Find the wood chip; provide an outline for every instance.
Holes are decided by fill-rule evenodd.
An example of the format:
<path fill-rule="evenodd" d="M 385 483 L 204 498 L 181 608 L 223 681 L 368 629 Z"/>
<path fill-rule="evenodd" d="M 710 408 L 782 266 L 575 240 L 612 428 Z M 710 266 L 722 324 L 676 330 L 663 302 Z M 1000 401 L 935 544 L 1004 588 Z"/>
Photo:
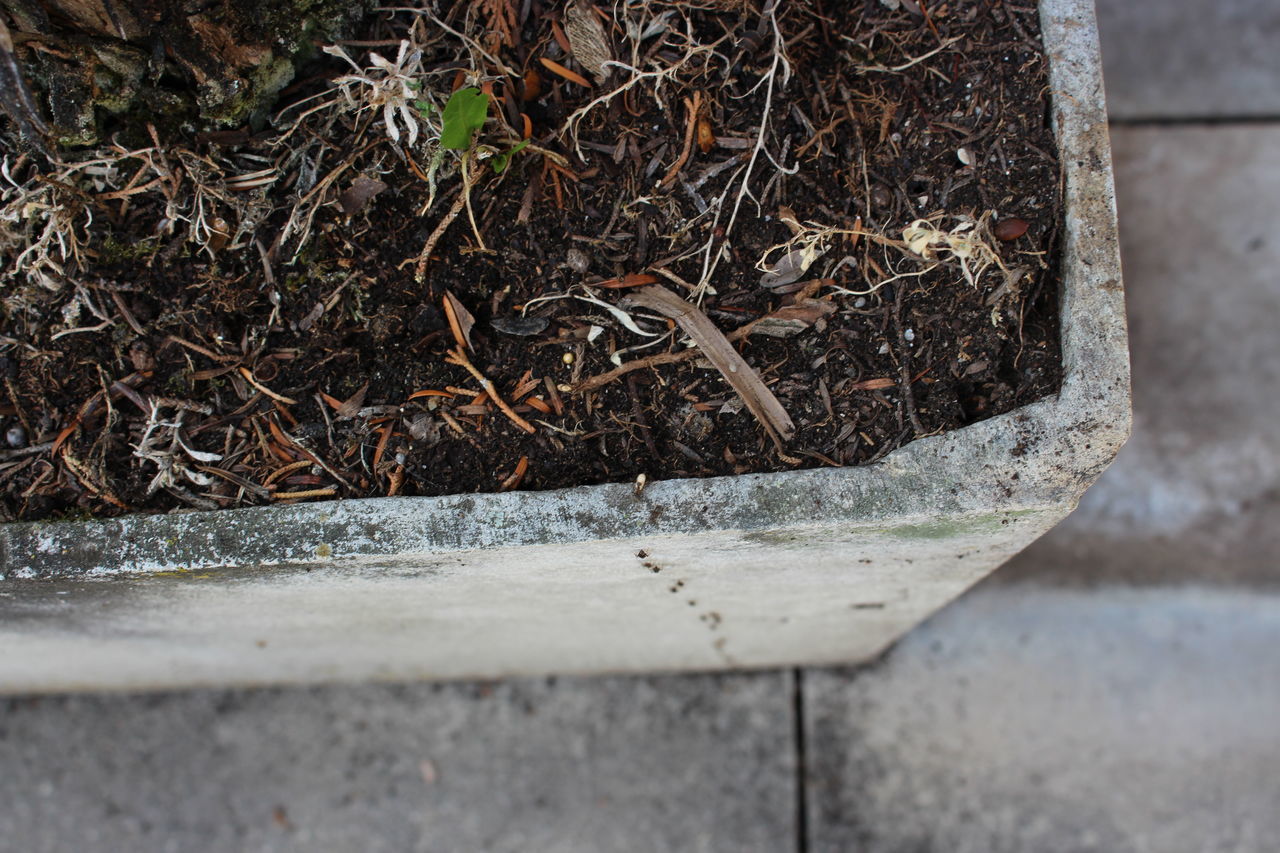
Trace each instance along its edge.
<path fill-rule="evenodd" d="M 443 303 L 444 311 L 455 339 L 459 346 L 474 351 L 470 336 L 475 321 L 473 316 L 452 293 L 446 290 L 444 294 Z"/>
<path fill-rule="evenodd" d="M 847 386 L 847 391 L 883 390 L 893 387 L 897 384 L 897 380 L 887 377 L 881 377 L 861 381 L 853 383 Z"/>
<path fill-rule="evenodd" d="M 777 337 L 790 337 L 809 328 L 837 310 L 834 304 L 827 301 L 812 299 L 803 299 L 794 304 L 784 306 L 761 318 L 755 325 L 752 332 Z"/>
<path fill-rule="evenodd" d="M 367 380 L 361 388 L 356 391 L 352 396 L 338 406 L 335 411 L 336 418 L 340 420 L 354 417 L 364 405 L 364 400 L 370 384 Z"/>
<path fill-rule="evenodd" d="M 637 287 L 658 282 L 657 276 L 645 273 L 629 273 L 620 276 L 593 283 L 592 286 L 607 289 L 620 289 Z"/>
<path fill-rule="evenodd" d="M 387 183 L 361 175 L 356 177 L 348 188 L 339 195 L 338 201 L 345 215 L 349 217 L 360 211 L 377 195 L 387 188 Z"/>
<path fill-rule="evenodd" d="M 781 448 L 781 441 L 791 438 L 795 432 L 794 424 L 781 404 L 750 365 L 741 357 L 724 335 L 700 309 L 664 287 L 656 284 L 641 288 L 627 297 L 623 302 L 653 310 L 674 320 L 742 398 L 748 409 L 759 420 L 776 444 Z"/>

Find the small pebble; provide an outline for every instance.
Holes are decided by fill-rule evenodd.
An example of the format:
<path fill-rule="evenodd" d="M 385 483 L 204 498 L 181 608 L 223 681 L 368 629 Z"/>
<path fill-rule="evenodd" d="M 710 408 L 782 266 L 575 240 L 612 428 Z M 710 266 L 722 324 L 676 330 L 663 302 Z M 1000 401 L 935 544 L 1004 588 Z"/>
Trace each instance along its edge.
<path fill-rule="evenodd" d="M 994 236 L 1003 241 L 1011 241 L 1023 236 L 1028 229 L 1029 223 L 1023 219 L 1017 218 L 1010 218 L 1002 220 L 995 225 L 993 229 Z"/>
<path fill-rule="evenodd" d="M 906 342 L 913 342 L 915 339 L 915 334 L 913 329 L 909 328 L 904 331 L 903 336 Z"/>
<path fill-rule="evenodd" d="M 15 424 L 8 429 L 5 434 L 6 443 L 10 447 L 15 449 L 24 447 L 27 442 L 26 430 L 20 425 Z"/>
<path fill-rule="evenodd" d="M 867 302 L 866 297 L 858 297 L 854 303 L 855 308 L 862 308 L 866 306 Z"/>
<path fill-rule="evenodd" d="M 964 147 L 957 149 L 956 154 L 957 158 L 962 165 L 967 166 L 972 165 L 973 159 L 971 153 Z"/>
<path fill-rule="evenodd" d="M 877 184 L 872 187 L 870 200 L 873 208 L 878 209 L 888 208 L 892 203 L 893 199 L 892 189 L 883 184 Z"/>
<path fill-rule="evenodd" d="M 566 265 L 578 273 L 585 273 L 589 269 L 590 261 L 587 255 L 580 250 L 573 248 L 568 250 L 566 257 Z"/>
<path fill-rule="evenodd" d="M 500 333 L 517 336 L 533 336 L 545 331 L 549 324 L 548 319 L 541 317 L 494 317 L 491 321 L 492 327 Z"/>

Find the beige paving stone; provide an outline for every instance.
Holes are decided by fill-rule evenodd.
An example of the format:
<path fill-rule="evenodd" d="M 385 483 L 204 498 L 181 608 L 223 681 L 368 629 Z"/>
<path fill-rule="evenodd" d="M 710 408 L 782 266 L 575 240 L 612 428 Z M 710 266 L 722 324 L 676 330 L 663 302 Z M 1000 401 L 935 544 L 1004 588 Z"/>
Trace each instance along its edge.
<path fill-rule="evenodd" d="M 1066 590 L 1024 585 L 986 589 L 962 600 L 903 640 L 885 659 L 862 670 L 811 670 L 804 673 L 810 852 L 831 853 L 1271 853 L 1280 834 L 1280 784 L 1276 708 L 1280 706 L 1280 595 L 1200 588 Z"/>
<path fill-rule="evenodd" d="M 1112 128 L 1132 358 L 1135 420 L 1132 438 L 1072 516 L 995 575 L 1005 581 L 1033 578 L 1058 582 L 1280 582 L 1280 323 L 1280 125 Z"/>
<path fill-rule="evenodd" d="M 970 594 L 900 642 L 883 660 L 860 670 L 811 670 L 804 673 L 808 816 L 811 850 L 876 853 L 989 853 L 1271 851 L 1280 832 L 1276 708 L 1280 706 L 1280 595 L 1280 289 L 1280 129 L 1280 125 L 1114 128 L 1113 138 L 1133 363 L 1135 430 L 1128 445 L 1067 521 Z"/>
<path fill-rule="evenodd" d="M 1270 0 L 1096 0 L 1110 113 L 1114 119 L 1129 120 L 1264 117 L 1280 117 L 1280 3 Z"/>
<path fill-rule="evenodd" d="M 637 851 L 786 851 L 794 849 L 796 807 L 791 675 L 771 674 L 726 676 L 536 680 L 444 685 L 340 687 L 0 700 L 0 850 L 28 853 L 175 851 L 226 853 L 395 853 L 471 851 L 526 853 L 633 853 Z"/>

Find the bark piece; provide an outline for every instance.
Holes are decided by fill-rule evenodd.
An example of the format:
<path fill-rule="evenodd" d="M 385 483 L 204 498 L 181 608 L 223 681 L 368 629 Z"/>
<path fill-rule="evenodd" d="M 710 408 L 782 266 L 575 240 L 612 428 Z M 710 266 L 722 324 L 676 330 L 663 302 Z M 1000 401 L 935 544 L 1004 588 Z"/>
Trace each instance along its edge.
<path fill-rule="evenodd" d="M 369 178 L 363 175 L 359 175 L 354 179 L 349 187 L 339 195 L 339 203 L 345 214 L 349 217 L 360 211 L 377 195 L 387 188 L 387 184 L 379 180 Z"/>
<path fill-rule="evenodd" d="M 575 1 L 569 4 L 565 11 L 565 31 L 574 57 L 582 67 L 586 70 L 599 82 L 607 78 L 608 72 L 604 64 L 612 59 L 610 45 L 602 23 L 595 13 L 591 3 Z"/>
<path fill-rule="evenodd" d="M 753 327 L 752 333 L 778 337 L 791 337 L 806 330 L 836 311 L 836 306 L 829 302 L 813 299 L 803 299 L 792 305 L 784 306 L 758 320 Z"/>

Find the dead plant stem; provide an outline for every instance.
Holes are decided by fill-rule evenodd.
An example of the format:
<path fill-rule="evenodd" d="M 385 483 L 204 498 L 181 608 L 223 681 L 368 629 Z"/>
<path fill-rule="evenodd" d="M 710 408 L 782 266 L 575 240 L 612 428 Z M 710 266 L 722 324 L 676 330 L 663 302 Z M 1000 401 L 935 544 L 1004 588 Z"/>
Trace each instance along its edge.
<path fill-rule="evenodd" d="M 493 382 L 489 379 L 471 363 L 463 350 L 459 347 L 449 352 L 445 359 L 448 363 L 463 367 L 481 384 L 482 390 L 486 392 L 498 407 L 514 424 L 527 433 L 532 434 L 536 432 L 536 428 L 530 424 L 519 415 L 506 403 L 498 392 Z"/>

